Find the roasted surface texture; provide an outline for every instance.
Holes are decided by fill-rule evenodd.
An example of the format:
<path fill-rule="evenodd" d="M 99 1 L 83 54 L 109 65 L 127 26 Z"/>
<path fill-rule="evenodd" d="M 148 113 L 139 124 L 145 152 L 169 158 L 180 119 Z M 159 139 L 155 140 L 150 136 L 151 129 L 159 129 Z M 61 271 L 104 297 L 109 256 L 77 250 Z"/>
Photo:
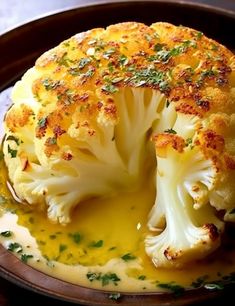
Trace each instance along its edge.
<path fill-rule="evenodd" d="M 214 215 L 214 209 L 224 212 L 224 220 L 234 221 L 235 184 L 235 147 L 234 143 L 235 121 L 235 58 L 232 52 L 216 42 L 208 38 L 202 33 L 186 27 L 160 22 L 148 26 L 133 21 L 110 26 L 106 29 L 99 28 L 75 35 L 41 56 L 36 63 L 15 86 L 13 92 L 13 106 L 8 112 L 5 119 L 6 137 L 4 143 L 5 160 L 9 170 L 9 175 L 18 196 L 29 203 L 48 207 L 48 215 L 50 219 L 64 224 L 69 222 L 72 209 L 82 200 L 90 196 L 108 195 L 119 189 L 129 189 L 139 183 L 141 177 L 146 175 L 146 161 L 150 161 L 150 167 L 158 167 L 156 183 L 162 191 L 162 197 L 158 195 L 150 217 L 149 229 L 163 229 L 163 218 L 170 225 L 168 204 L 173 201 L 175 212 L 184 220 L 188 217 L 187 227 L 193 226 L 193 239 L 189 241 L 185 232 L 180 245 L 175 244 L 175 239 L 170 245 L 156 246 L 159 236 L 146 239 L 147 251 L 153 258 L 160 249 L 163 257 L 154 261 L 157 266 L 167 266 L 172 263 L 180 263 L 204 256 L 218 247 L 223 225 Z M 198 214 L 191 218 L 191 208 L 205 214 L 204 206 L 209 207 L 205 213 L 209 215 L 206 220 Z M 181 177 L 174 177 L 178 170 Z M 188 167 L 181 167 L 183 162 Z"/>

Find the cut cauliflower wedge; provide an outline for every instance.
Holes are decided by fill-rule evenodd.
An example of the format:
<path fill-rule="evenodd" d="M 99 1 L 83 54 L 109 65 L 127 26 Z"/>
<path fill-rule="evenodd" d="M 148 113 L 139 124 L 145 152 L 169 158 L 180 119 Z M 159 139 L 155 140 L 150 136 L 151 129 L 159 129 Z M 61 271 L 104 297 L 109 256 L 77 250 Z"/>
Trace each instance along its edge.
<path fill-rule="evenodd" d="M 225 221 L 235 221 L 235 75 L 235 59 L 233 54 L 223 46 L 205 36 L 200 32 L 184 27 L 177 27 L 167 23 L 155 23 L 149 27 L 141 23 L 129 22 L 110 26 L 106 29 L 94 29 L 74 36 L 42 55 L 35 64 L 14 87 L 12 95 L 13 104 L 5 116 L 5 138 L 3 144 L 5 161 L 13 187 L 20 200 L 47 210 L 48 217 L 53 221 L 65 224 L 70 221 L 72 209 L 82 201 L 93 196 L 111 196 L 122 190 L 136 190 L 145 179 L 156 184 L 156 200 L 150 213 L 148 223 L 150 233 L 146 238 L 146 251 L 156 266 L 161 267 L 178 266 L 210 254 L 219 246 Z M 218 218 L 217 210 L 225 219 Z"/>

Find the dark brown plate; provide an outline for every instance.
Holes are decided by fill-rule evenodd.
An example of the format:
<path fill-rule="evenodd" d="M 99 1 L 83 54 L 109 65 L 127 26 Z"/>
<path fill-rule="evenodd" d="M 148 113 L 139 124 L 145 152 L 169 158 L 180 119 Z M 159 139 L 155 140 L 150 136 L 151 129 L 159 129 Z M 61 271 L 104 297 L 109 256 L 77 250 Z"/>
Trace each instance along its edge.
<path fill-rule="evenodd" d="M 12 85 L 22 74 L 26 70 L 33 65 L 36 58 L 44 51 L 54 46 L 64 39 L 76 33 L 96 27 L 100 27 L 123 21 L 138 21 L 148 24 L 159 21 L 165 21 L 192 27 L 203 32 L 208 36 L 217 40 L 235 51 L 234 31 L 235 27 L 235 12 L 228 11 L 186 1 L 136 1 L 113 1 L 108 3 L 75 7 L 64 11 L 29 22 L 0 36 L 0 92 Z M 235 289 L 233 285 L 221 291 L 209 291 L 203 288 L 187 292 L 181 296 L 176 296 L 169 294 L 123 294 L 118 302 L 109 299 L 109 293 L 81 287 L 53 278 L 31 268 L 20 261 L 13 255 L 0 246 L 0 275 L 16 284 L 35 292 L 66 301 L 88 305 L 112 305 L 119 304 L 128 306 L 132 305 L 153 306 L 165 305 L 177 306 L 190 305 L 194 303 L 198 306 L 201 302 L 220 297 L 228 302 L 228 293 Z"/>

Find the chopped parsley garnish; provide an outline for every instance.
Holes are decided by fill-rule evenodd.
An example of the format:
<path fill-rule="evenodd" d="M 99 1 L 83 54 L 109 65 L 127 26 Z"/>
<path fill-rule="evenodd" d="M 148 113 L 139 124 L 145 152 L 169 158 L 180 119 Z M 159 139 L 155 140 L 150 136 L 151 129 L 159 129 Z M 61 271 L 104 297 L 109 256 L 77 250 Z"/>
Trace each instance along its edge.
<path fill-rule="evenodd" d="M 15 158 L 17 155 L 17 150 L 13 149 L 8 145 L 8 152 L 11 156 L 11 158 Z"/>
<path fill-rule="evenodd" d="M 65 52 L 62 57 L 56 59 L 56 63 L 58 63 L 58 65 L 67 67 L 69 66 L 69 62 L 74 62 L 70 60 L 67 56 L 67 52 Z"/>
<path fill-rule="evenodd" d="M 211 49 L 211 50 L 216 51 L 218 50 L 218 46 L 214 44 L 212 44 Z"/>
<path fill-rule="evenodd" d="M 184 287 L 181 286 L 172 282 L 173 283 L 159 283 L 156 285 L 160 288 L 167 289 L 170 291 L 176 296 L 182 295 L 185 291 Z"/>
<path fill-rule="evenodd" d="M 108 59 L 112 56 L 111 55 L 115 53 L 116 51 L 116 49 L 115 48 L 111 48 L 107 50 L 103 53 L 103 58 Z"/>
<path fill-rule="evenodd" d="M 48 91 L 56 88 L 60 85 L 60 81 L 54 81 L 48 78 L 47 78 L 43 80 L 42 83 L 46 90 Z"/>
<path fill-rule="evenodd" d="M 197 86 L 201 87 L 200 86 L 204 83 L 203 82 L 207 77 L 211 78 L 209 77 L 217 76 L 218 72 L 218 71 L 210 69 L 206 70 L 201 73 L 199 78 L 197 82 L 196 81 Z"/>
<path fill-rule="evenodd" d="M 168 99 L 166 102 L 166 108 L 168 108 L 170 104 L 170 101 Z"/>
<path fill-rule="evenodd" d="M 108 93 L 114 93 L 118 91 L 118 88 L 115 86 L 111 84 L 107 84 L 103 86 L 102 89 L 104 91 Z"/>
<path fill-rule="evenodd" d="M 1 150 L 0 152 L 0 161 L 3 160 L 4 156 L 4 154 Z"/>
<path fill-rule="evenodd" d="M 98 273 L 88 272 L 86 275 L 89 281 L 91 282 L 95 280 L 99 280 L 101 275 L 102 274 Z"/>
<path fill-rule="evenodd" d="M 149 58 L 150 61 L 159 61 L 164 63 L 168 62 L 171 57 L 177 56 L 183 53 L 190 47 L 196 48 L 196 42 L 192 40 L 184 40 L 182 44 L 173 48 L 169 50 L 165 48 L 163 44 L 156 44 L 154 47 L 154 51 L 156 51 L 156 53 L 155 55 L 151 55 Z"/>
<path fill-rule="evenodd" d="M 103 246 L 103 240 L 100 240 L 96 242 L 95 241 L 93 242 L 89 245 L 90 247 L 99 248 Z"/>
<path fill-rule="evenodd" d="M 110 293 L 108 297 L 110 299 L 116 301 L 119 299 L 120 299 L 121 295 L 120 293 Z"/>
<path fill-rule="evenodd" d="M 169 84 L 166 78 L 167 78 L 165 73 L 156 69 L 150 67 L 140 70 L 136 70 L 133 68 L 130 70 L 133 74 L 134 75 L 127 80 L 131 82 L 136 86 L 141 86 L 145 84 L 154 86 L 158 86 L 161 91 L 168 91 L 169 89 Z"/>
<path fill-rule="evenodd" d="M 146 276 L 145 275 L 141 275 L 137 278 L 140 280 L 145 280 L 146 278 Z"/>
<path fill-rule="evenodd" d="M 6 237 L 11 237 L 12 236 L 12 232 L 8 230 L 6 231 L 4 231 L 0 233 L 1 236 Z"/>
<path fill-rule="evenodd" d="M 84 74 L 81 74 L 81 77 L 88 78 L 93 76 L 95 71 L 95 69 L 93 68 L 88 69 Z"/>
<path fill-rule="evenodd" d="M 188 146 L 192 145 L 193 140 L 191 139 L 193 138 L 187 138 L 186 141 L 186 146 Z"/>
<path fill-rule="evenodd" d="M 67 245 L 61 244 L 59 246 L 59 252 L 61 253 L 67 249 L 68 248 Z"/>
<path fill-rule="evenodd" d="M 113 64 L 109 62 L 108 65 L 108 70 L 111 72 L 115 71 L 114 70 L 114 65 Z"/>
<path fill-rule="evenodd" d="M 74 232 L 76 233 L 69 234 L 69 237 L 71 237 L 73 241 L 77 244 L 79 244 L 82 238 L 81 234 L 78 232 Z"/>
<path fill-rule="evenodd" d="M 109 284 L 109 283 L 113 283 L 116 287 L 118 284 L 118 283 L 121 279 L 114 273 L 104 273 L 106 274 L 98 273 L 88 272 L 86 275 L 89 281 L 91 282 L 95 280 L 100 281 L 101 281 L 103 287 L 104 286 L 105 286 Z"/>
<path fill-rule="evenodd" d="M 52 145 L 56 145 L 57 144 L 57 140 L 56 137 L 49 137 L 46 141 L 46 145 L 50 145 L 48 146 Z"/>
<path fill-rule="evenodd" d="M 25 263 L 27 263 L 28 259 L 34 258 L 33 257 L 33 255 L 27 254 L 22 254 L 21 257 L 21 261 Z"/>
<path fill-rule="evenodd" d="M 191 286 L 194 288 L 198 288 L 205 284 L 205 282 L 208 278 L 209 277 L 208 275 L 204 275 L 204 276 L 199 277 L 194 281 L 192 282 Z"/>
<path fill-rule="evenodd" d="M 172 128 L 164 130 L 165 133 L 176 134 L 178 133 L 173 129 Z"/>
<path fill-rule="evenodd" d="M 164 46 L 164 44 L 157 43 L 154 47 L 154 51 L 157 52 L 162 50 Z"/>
<path fill-rule="evenodd" d="M 78 68 L 81 69 L 83 69 L 87 64 L 91 62 L 91 59 L 89 58 L 81 58 L 78 64 Z"/>
<path fill-rule="evenodd" d="M 10 243 L 7 248 L 8 250 L 12 252 L 21 253 L 23 250 L 22 246 L 18 243 L 16 242 L 12 243 Z"/>
<path fill-rule="evenodd" d="M 45 117 L 46 118 L 41 118 L 39 119 L 37 124 L 39 128 L 43 128 L 46 127 L 47 122 L 47 118 Z"/>
<path fill-rule="evenodd" d="M 197 39 L 200 40 L 203 35 L 203 33 L 199 31 L 198 33 L 197 31 Z"/>
<path fill-rule="evenodd" d="M 128 60 L 127 56 L 126 56 L 123 54 L 119 56 L 119 61 L 120 65 L 125 66 L 128 64 L 129 60 Z"/>
<path fill-rule="evenodd" d="M 136 256 L 135 256 L 130 253 L 127 253 L 122 256 L 121 257 L 124 261 L 128 261 L 136 259 Z"/>

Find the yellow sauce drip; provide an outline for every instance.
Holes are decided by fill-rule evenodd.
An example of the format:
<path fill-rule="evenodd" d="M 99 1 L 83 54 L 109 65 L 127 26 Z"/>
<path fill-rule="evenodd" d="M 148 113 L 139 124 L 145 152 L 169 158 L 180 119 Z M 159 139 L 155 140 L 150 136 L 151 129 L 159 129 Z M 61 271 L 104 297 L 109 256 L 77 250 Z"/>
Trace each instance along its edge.
<path fill-rule="evenodd" d="M 1 212 L 4 213 L 9 210 L 14 211 L 18 216 L 18 223 L 28 229 L 37 242 L 42 255 L 49 260 L 57 261 L 67 265 L 73 265 L 80 264 L 86 266 L 103 265 L 113 258 L 120 258 L 127 254 L 132 257 L 141 258 L 141 269 L 127 268 L 126 272 L 129 277 L 142 280 L 151 280 L 151 283 L 165 283 L 174 282 L 182 286 L 189 287 L 197 278 L 207 275 L 207 281 L 217 280 L 222 276 L 227 275 L 234 271 L 235 262 L 234 261 L 235 250 L 228 252 L 222 249 L 208 259 L 191 265 L 182 269 L 157 269 L 146 254 L 144 248 L 144 239 L 149 232 L 146 225 L 149 211 L 150 211 L 155 199 L 155 190 L 147 184 L 136 192 L 120 194 L 112 198 L 96 199 L 92 199 L 84 202 L 77 207 L 72 214 L 71 223 L 66 226 L 51 223 L 46 217 L 46 213 L 37 211 L 33 206 L 20 204 L 15 201 L 6 186 L 6 169 L 1 161 L 0 188 L 0 195 L 8 200 L 0 205 Z"/>

